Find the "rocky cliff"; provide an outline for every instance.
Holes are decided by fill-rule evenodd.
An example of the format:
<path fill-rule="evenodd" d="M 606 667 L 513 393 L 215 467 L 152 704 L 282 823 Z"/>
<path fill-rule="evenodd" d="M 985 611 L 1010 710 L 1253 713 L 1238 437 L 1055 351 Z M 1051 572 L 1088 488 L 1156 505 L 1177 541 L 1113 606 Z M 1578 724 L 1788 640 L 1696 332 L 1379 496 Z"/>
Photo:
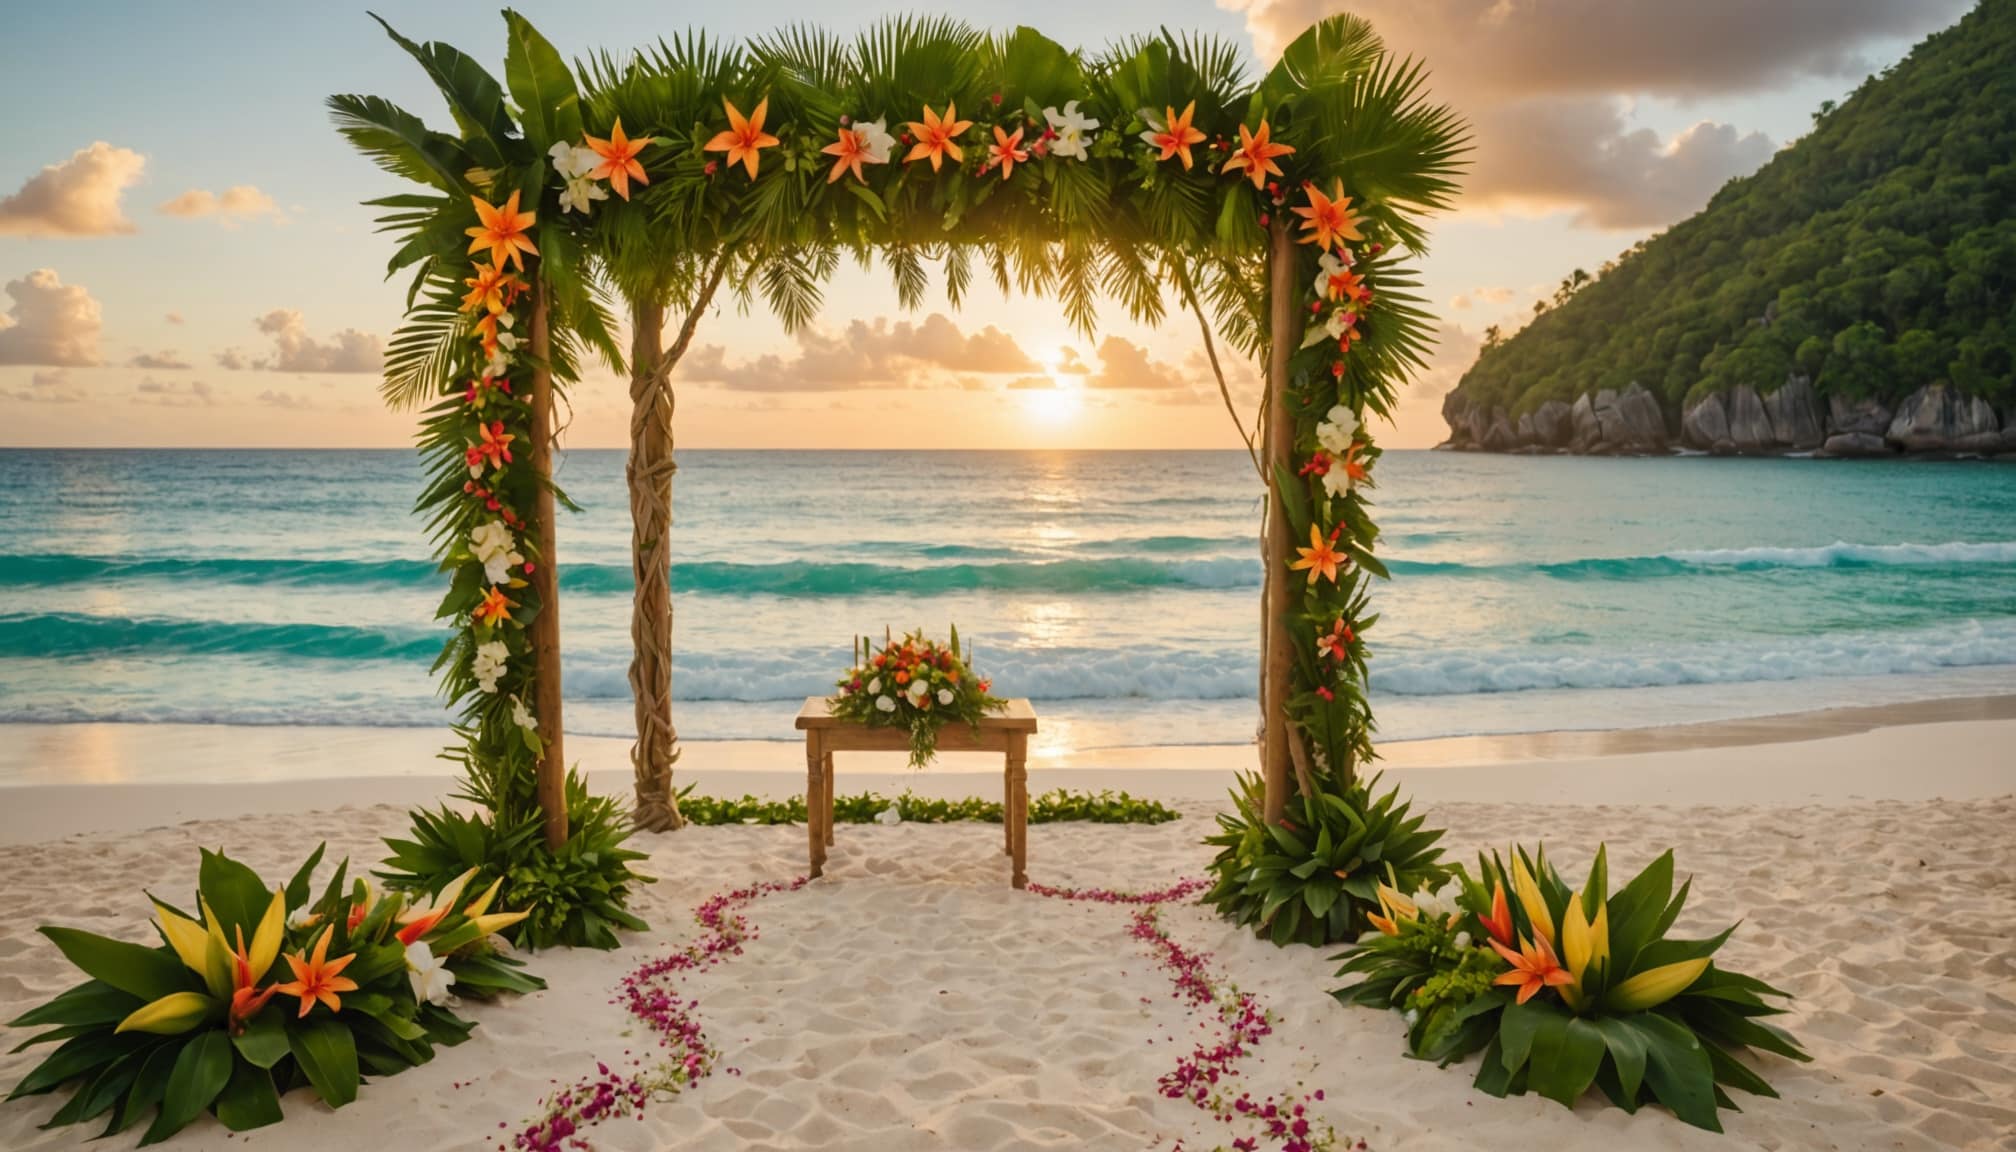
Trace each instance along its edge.
<path fill-rule="evenodd" d="M 1552 399 L 1515 418 L 1501 406 L 1487 410 L 1454 391 L 1445 398 L 1442 412 L 1452 432 L 1444 449 L 1529 454 L 1662 455 L 1681 450 L 1723 456 L 1807 453 L 1821 457 L 1882 457 L 1905 453 L 1969 456 L 2016 455 L 2016 401 L 1999 413 L 1983 398 L 1962 395 L 1945 383 L 1921 387 L 1892 408 L 1875 399 L 1849 400 L 1837 394 L 1822 400 L 1806 377 L 1795 374 L 1767 395 L 1745 385 L 1696 397 L 1673 420 L 1653 394 L 1634 383 L 1621 393 L 1608 389 L 1580 395 L 1572 405 Z"/>

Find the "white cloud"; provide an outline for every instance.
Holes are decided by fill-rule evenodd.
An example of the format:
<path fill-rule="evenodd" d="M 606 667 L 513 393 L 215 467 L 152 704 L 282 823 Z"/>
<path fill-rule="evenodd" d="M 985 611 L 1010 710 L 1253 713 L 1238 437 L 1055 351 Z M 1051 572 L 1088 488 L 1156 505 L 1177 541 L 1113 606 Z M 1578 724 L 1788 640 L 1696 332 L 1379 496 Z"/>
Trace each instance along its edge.
<path fill-rule="evenodd" d="M 1580 224 L 1604 228 L 1645 228 L 1669 223 L 1702 206 L 1718 186 L 1768 161 L 1775 146 L 1761 134 L 1706 120 L 1668 138 L 1631 124 L 1626 114 L 1632 97 L 1650 96 L 1679 101 L 1779 90 L 1806 78 L 1852 79 L 1869 71 L 1863 51 L 1881 41 L 1927 33 L 1947 24 L 1968 6 L 1968 0 L 1773 0 L 1697 0 L 1686 5 L 1654 0 L 1219 0 L 1222 7 L 1243 12 L 1258 53 L 1270 63 L 1288 41 L 1321 17 L 1348 10 L 1369 19 L 1395 53 L 1420 57 L 1430 67 L 1429 90 L 1472 122 L 1477 150 L 1461 203 L 1466 210 L 1572 211 Z"/>
<path fill-rule="evenodd" d="M 139 180 L 146 158 L 135 152 L 99 141 L 79 151 L 62 163 L 46 166 L 0 203 L 0 235 L 47 236 L 101 236 L 135 232 L 135 226 L 122 214 L 120 200 L 124 189 Z"/>
<path fill-rule="evenodd" d="M 141 380 L 135 387 L 134 403 L 166 407 L 208 407 L 217 404 L 217 397 L 210 385 L 203 381 L 160 381 L 149 377 Z"/>
<path fill-rule="evenodd" d="M 82 285 L 63 285 L 54 269 L 37 269 L 21 279 L 7 283 L 4 292 L 14 300 L 8 312 L 0 315 L 0 364 L 89 367 L 101 362 L 98 349 L 102 323 L 99 305 Z"/>
<path fill-rule="evenodd" d="M 269 389 L 261 392 L 256 399 L 260 404 L 271 407 L 294 410 L 308 410 L 317 407 L 310 398 L 299 393 L 283 392 Z"/>
<path fill-rule="evenodd" d="M 31 376 L 29 387 L 10 393 L 0 392 L 0 396 L 30 403 L 68 404 L 81 402 L 87 398 L 86 393 L 72 382 L 68 368 L 52 368 L 34 372 Z"/>
<path fill-rule="evenodd" d="M 932 313 L 921 322 L 877 320 L 852 322 L 840 333 L 808 328 L 796 334 L 797 353 L 789 357 L 769 353 L 734 365 L 728 364 L 724 347 L 704 344 L 682 361 L 676 374 L 686 381 L 748 391 L 825 391 L 875 387 L 914 387 L 943 372 L 1002 374 L 1036 371 L 1039 367 L 1010 334 L 990 325 L 968 335 L 944 314 Z"/>
<path fill-rule="evenodd" d="M 338 331 L 326 341 L 317 340 L 309 332 L 302 312 L 291 309 L 275 309 L 255 321 L 258 330 L 274 338 L 274 354 L 269 357 L 255 358 L 234 347 L 215 354 L 218 366 L 232 370 L 255 369 L 271 371 L 315 373 L 378 373 L 383 367 L 383 344 L 379 336 L 352 328 Z"/>
<path fill-rule="evenodd" d="M 192 368 L 193 364 L 183 359 L 176 349 L 166 349 L 156 352 L 144 352 L 136 355 L 129 360 L 128 365 L 137 368 L 169 371 L 186 370 Z"/>
<path fill-rule="evenodd" d="M 253 186 L 238 185 L 226 188 L 222 193 L 213 193 L 205 189 L 191 189 L 158 206 L 157 211 L 165 215 L 187 218 L 218 216 L 228 223 L 263 216 L 279 219 L 284 215 L 270 195 Z"/>

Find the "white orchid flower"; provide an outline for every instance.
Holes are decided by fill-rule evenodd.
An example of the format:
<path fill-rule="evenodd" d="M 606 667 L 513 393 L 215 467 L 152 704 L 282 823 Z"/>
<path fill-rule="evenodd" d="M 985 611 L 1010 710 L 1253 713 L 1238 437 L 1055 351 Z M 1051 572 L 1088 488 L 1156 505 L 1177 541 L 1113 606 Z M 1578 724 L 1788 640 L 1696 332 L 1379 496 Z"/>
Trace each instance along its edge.
<path fill-rule="evenodd" d="M 1353 489 L 1354 483 L 1345 467 L 1338 466 L 1331 468 L 1322 475 L 1322 483 L 1326 492 L 1331 498 L 1341 499 Z"/>
<path fill-rule="evenodd" d="M 477 646 L 472 663 L 471 674 L 478 682 L 480 689 L 486 693 L 495 693 L 498 681 L 507 669 L 509 654 L 508 646 L 501 641 L 491 641 Z"/>
<path fill-rule="evenodd" d="M 887 163 L 897 140 L 887 131 L 885 116 L 872 122 L 856 121 L 850 127 L 858 134 L 866 154 L 867 162 L 877 164 Z"/>
<path fill-rule="evenodd" d="M 1330 339 L 1335 340 L 1342 338 L 1346 330 L 1352 326 L 1358 318 L 1355 309 L 1341 309 L 1332 310 L 1325 324 L 1325 331 Z"/>
<path fill-rule="evenodd" d="M 1057 136 L 1051 147 L 1052 154 L 1084 161 L 1089 158 L 1086 145 L 1092 141 L 1091 131 L 1100 127 L 1100 121 L 1083 116 L 1078 110 L 1078 101 L 1073 100 L 1066 103 L 1061 114 L 1053 107 L 1044 109 L 1043 114 L 1050 128 Z"/>
<path fill-rule="evenodd" d="M 1341 404 L 1332 407 L 1326 415 L 1326 419 L 1318 424 L 1316 434 L 1319 444 L 1331 454 L 1340 457 L 1348 453 L 1359 427 L 1358 419 L 1351 409 Z"/>
<path fill-rule="evenodd" d="M 514 724 L 523 729 L 536 731 L 537 727 L 536 718 L 526 706 L 522 699 L 514 697 L 512 701 L 512 717 Z"/>
<path fill-rule="evenodd" d="M 591 213 L 592 203 L 608 199 L 608 191 L 599 184 L 583 176 L 569 178 L 559 200 L 564 212 L 573 211 L 586 215 Z"/>
<path fill-rule="evenodd" d="M 491 584 L 505 584 L 509 578 L 509 570 L 525 563 L 525 557 L 514 549 L 515 541 L 509 529 L 498 519 L 478 526 L 470 534 L 471 551 L 485 567 L 486 577 Z"/>
<path fill-rule="evenodd" d="M 512 357 L 500 344 L 499 348 L 492 353 L 486 362 L 483 374 L 487 377 L 500 378 L 506 375 L 512 362 Z"/>
<path fill-rule="evenodd" d="M 452 998 L 451 989 L 457 979 L 454 973 L 446 969 L 444 959 L 435 956 L 426 941 L 416 940 L 405 948 L 405 962 L 416 1001 L 439 1005 L 446 1005 Z"/>
<path fill-rule="evenodd" d="M 575 164 L 575 147 L 567 142 L 557 142 L 549 149 L 548 156 L 555 171 L 565 179 L 571 179 L 578 174 Z"/>

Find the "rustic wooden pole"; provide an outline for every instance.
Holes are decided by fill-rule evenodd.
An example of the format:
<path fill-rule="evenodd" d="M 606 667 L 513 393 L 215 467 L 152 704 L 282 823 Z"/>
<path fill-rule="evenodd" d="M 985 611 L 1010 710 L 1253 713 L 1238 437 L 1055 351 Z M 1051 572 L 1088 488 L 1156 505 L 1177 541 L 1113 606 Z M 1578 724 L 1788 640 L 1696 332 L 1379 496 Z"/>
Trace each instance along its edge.
<path fill-rule="evenodd" d="M 1287 712 L 1293 657 L 1287 621 L 1294 596 L 1288 565 L 1293 542 L 1284 504 L 1274 489 L 1278 474 L 1293 475 L 1295 425 L 1289 397 L 1289 363 L 1301 340 L 1296 246 L 1287 220 L 1278 212 L 1271 224 L 1268 263 L 1269 289 L 1269 343 L 1266 414 L 1263 435 L 1262 462 L 1268 483 L 1267 519 L 1263 540 L 1264 582 L 1263 681 L 1262 685 L 1264 820 L 1277 824 L 1283 815 L 1293 765 Z"/>
<path fill-rule="evenodd" d="M 669 381 L 671 372 L 691 344 L 699 322 L 723 278 L 731 254 L 725 252 L 716 257 L 696 292 L 671 349 L 662 348 L 666 306 L 654 298 L 633 302 L 631 447 L 625 470 L 633 523 L 632 549 L 634 593 L 632 623 L 633 657 L 629 672 L 638 738 L 632 752 L 636 826 L 649 831 L 673 831 L 684 825 L 673 783 L 673 771 L 680 754 L 673 715 L 672 684 L 674 609 L 670 585 L 673 480 L 676 473 L 674 422 L 676 396 Z"/>
<path fill-rule="evenodd" d="M 540 606 L 531 626 L 536 689 L 535 704 L 543 753 L 536 767 L 536 795 L 544 817 L 545 839 L 549 850 L 559 851 L 569 836 L 565 794 L 566 765 L 563 746 L 562 683 L 558 593 L 555 502 L 551 483 L 553 442 L 555 431 L 552 372 L 550 366 L 550 302 L 548 293 L 535 268 L 528 348 L 532 363 L 532 417 L 530 465 L 539 482 L 532 515 L 532 535 L 539 557 L 531 580 Z"/>

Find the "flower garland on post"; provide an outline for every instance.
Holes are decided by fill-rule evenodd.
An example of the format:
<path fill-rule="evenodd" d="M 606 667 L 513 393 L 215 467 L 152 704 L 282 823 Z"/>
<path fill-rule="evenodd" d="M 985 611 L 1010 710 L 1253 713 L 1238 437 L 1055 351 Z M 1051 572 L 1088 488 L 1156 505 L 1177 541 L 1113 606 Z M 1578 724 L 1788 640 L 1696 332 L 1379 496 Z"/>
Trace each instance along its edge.
<path fill-rule="evenodd" d="M 475 777 L 514 790 L 539 773 L 526 770 L 525 757 L 537 762 L 550 753 L 541 729 L 542 672 L 529 628 L 548 608 L 553 583 L 541 577 L 551 536 L 550 523 L 535 528 L 534 516 L 552 517 L 550 480 L 543 467 L 532 332 L 539 306 L 524 257 L 538 255 L 529 234 L 537 214 L 521 210 L 516 190 L 501 206 L 472 197 L 477 223 L 467 229 L 472 264 L 461 304 L 472 338 L 456 357 L 454 382 L 423 424 L 422 448 L 435 478 L 418 507 L 431 513 L 453 583 L 437 614 L 457 624 L 439 663 L 448 669 L 443 692 L 463 709 L 464 753 Z M 565 804 L 557 804 L 561 840 L 565 834 Z"/>

